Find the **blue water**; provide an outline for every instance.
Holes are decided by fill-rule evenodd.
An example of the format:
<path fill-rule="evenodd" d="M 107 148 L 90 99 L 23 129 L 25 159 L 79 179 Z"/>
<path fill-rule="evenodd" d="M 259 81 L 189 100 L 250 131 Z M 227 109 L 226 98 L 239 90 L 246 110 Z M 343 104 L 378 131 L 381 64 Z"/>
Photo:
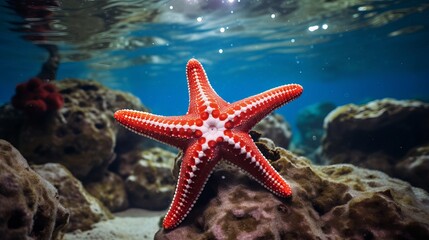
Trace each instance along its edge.
<path fill-rule="evenodd" d="M 429 100 L 429 4 L 425 1 L 404 1 L 364 2 L 346 7 L 325 7 L 321 13 L 316 3 L 314 9 L 303 4 L 288 8 L 277 9 L 263 1 L 185 1 L 133 1 L 136 6 L 114 1 L 102 1 L 104 11 L 119 7 L 125 11 L 112 19 L 130 22 L 120 27 L 113 24 L 110 31 L 106 26 L 105 33 L 111 46 L 104 48 L 85 48 L 94 36 L 98 37 L 104 29 L 79 41 L 71 40 L 80 34 L 78 30 L 73 32 L 68 26 L 66 0 L 62 9 L 53 11 L 57 15 L 46 21 L 67 27 L 54 29 L 58 33 L 65 32 L 63 39 L 59 33 L 56 38 L 46 37 L 47 41 L 58 46 L 62 59 L 57 75 L 57 79 L 71 78 L 94 79 L 112 88 L 132 92 L 154 113 L 168 115 L 180 115 L 186 113 L 188 102 L 185 68 L 186 62 L 193 57 L 201 61 L 215 90 L 227 101 L 232 102 L 283 84 L 298 83 L 304 86 L 304 93 L 299 99 L 277 111 L 293 124 L 298 111 L 313 103 L 330 101 L 338 105 L 350 103 L 362 103 L 370 100 L 388 97 L 400 99 L 414 99 Z M 8 102 L 13 95 L 16 84 L 27 80 L 38 73 L 48 54 L 35 43 L 22 38 L 26 33 L 15 30 L 26 23 L 23 17 L 16 14 L 4 0 L 1 9 L 0 63 L 1 73 L 0 104 Z M 130 21 L 144 9 L 157 9 L 158 15 L 154 21 Z M 313 26 L 318 26 L 318 30 L 310 31 Z M 89 13 L 93 6 L 86 6 Z M 96 22 L 86 21 L 90 26 Z"/>

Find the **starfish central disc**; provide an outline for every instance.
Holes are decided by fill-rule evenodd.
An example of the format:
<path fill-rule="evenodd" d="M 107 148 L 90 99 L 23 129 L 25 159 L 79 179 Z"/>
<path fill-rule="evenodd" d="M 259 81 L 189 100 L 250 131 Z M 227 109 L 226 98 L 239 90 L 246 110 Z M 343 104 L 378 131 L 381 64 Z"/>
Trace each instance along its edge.
<path fill-rule="evenodd" d="M 226 130 L 225 125 L 226 122 L 212 117 L 209 117 L 204 123 L 202 127 L 199 129 L 202 133 L 202 137 L 203 137 L 208 141 L 212 141 L 221 142 L 224 137 L 224 131 Z"/>
<path fill-rule="evenodd" d="M 188 83 L 190 101 L 187 115 L 166 117 L 133 110 L 118 110 L 114 115 L 117 121 L 132 131 L 176 147 L 183 150 L 183 156 L 178 181 L 172 202 L 163 222 L 163 228 L 168 229 L 174 228 L 183 221 L 194 205 L 216 164 L 223 159 L 242 169 L 262 185 L 275 194 L 286 198 L 292 194 L 291 188 L 283 178 L 270 164 L 258 149 L 248 133 L 253 126 L 272 111 L 302 95 L 303 88 L 297 84 L 292 84 L 281 86 L 230 104 L 217 95 L 211 86 L 202 65 L 196 59 L 190 59 L 187 65 L 186 71 Z"/>

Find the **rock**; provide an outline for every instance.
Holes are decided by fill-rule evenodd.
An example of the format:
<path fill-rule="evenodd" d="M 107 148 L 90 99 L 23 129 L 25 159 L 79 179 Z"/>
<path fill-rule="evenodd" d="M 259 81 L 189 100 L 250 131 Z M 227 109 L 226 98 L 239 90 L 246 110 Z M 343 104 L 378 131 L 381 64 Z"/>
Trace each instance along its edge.
<path fill-rule="evenodd" d="M 396 164 L 395 169 L 395 175 L 410 182 L 414 186 L 420 187 L 424 189 L 429 192 L 429 143 L 427 143 L 412 149 L 409 152 L 403 159 Z"/>
<path fill-rule="evenodd" d="M 70 221 L 65 230 L 65 232 L 70 232 L 78 229 L 83 231 L 86 230 L 91 229 L 92 225 L 100 221 L 111 219 L 112 217 L 111 213 L 104 206 L 99 200 L 89 194 L 83 187 L 80 181 L 75 178 L 65 167 L 57 163 L 49 163 L 42 165 L 32 165 L 33 169 L 40 175 L 54 185 L 58 190 L 60 203 L 68 209 L 70 213 Z"/>
<path fill-rule="evenodd" d="M 15 146 L 18 146 L 19 142 L 19 133 L 23 122 L 25 121 L 26 117 L 24 114 L 18 111 L 10 104 L 6 104 L 2 106 L 0 106 L 0 139 L 2 139 L 6 140 Z"/>
<path fill-rule="evenodd" d="M 282 148 L 267 149 L 263 144 L 258 144 L 262 152 L 276 152 L 276 158 L 270 159 L 273 165 L 290 184 L 293 190 L 293 198 L 285 199 L 277 197 L 246 176 L 229 170 L 217 170 L 213 174 L 192 211 L 178 227 L 170 231 L 159 230 L 154 239 L 295 239 L 429 239 L 429 195 L 421 189 L 413 187 L 407 183 L 397 179 L 390 178 L 382 172 L 364 169 L 348 164 L 325 166 L 315 166 L 307 159 L 297 156 Z"/>
<path fill-rule="evenodd" d="M 372 169 L 380 170 L 392 176 L 408 179 L 414 178 L 410 175 L 408 178 L 402 174 L 398 175 L 395 170 L 396 166 L 405 156 L 410 151 L 414 148 L 429 142 L 429 104 L 424 103 L 417 101 L 400 101 L 392 99 L 384 99 L 370 102 L 365 105 L 359 106 L 351 104 L 339 107 L 333 111 L 326 117 L 325 122 L 326 135 L 324 138 L 322 148 L 322 158 L 329 163 L 351 163 L 355 165 Z"/>
<path fill-rule="evenodd" d="M 98 180 L 102 178 L 107 167 L 115 158 L 115 154 L 128 151 L 142 142 L 143 138 L 117 125 L 113 117 L 113 112 L 118 109 L 127 108 L 146 110 L 137 98 L 129 94 L 111 90 L 94 81 L 83 81 L 71 79 L 55 82 L 64 100 L 64 107 L 60 110 L 47 116 L 41 121 L 36 122 L 27 118 L 18 126 L 13 122 L 7 125 L 0 126 L 0 135 L 5 131 L 1 129 L 14 129 L 14 134 L 6 132 L 6 137 L 15 136 L 17 147 L 30 163 L 40 164 L 51 162 L 56 162 L 64 165 L 80 180 L 90 181 Z M 0 117 L 14 118 L 14 114 L 0 114 Z M 17 109 L 15 115 L 19 114 Z"/>
<path fill-rule="evenodd" d="M 129 198 L 130 206 L 154 210 L 161 210 L 166 209 L 169 205 L 173 196 L 175 184 L 176 183 L 172 175 L 171 169 L 172 169 L 174 163 L 174 159 L 176 155 L 160 148 L 154 148 L 140 152 L 138 150 L 132 154 L 137 161 L 131 168 L 131 172 L 126 179 L 125 183 Z"/>
<path fill-rule="evenodd" d="M 311 156 L 314 151 L 321 145 L 321 140 L 324 133 L 323 125 L 325 117 L 336 107 L 333 103 L 327 102 L 315 103 L 317 104 L 310 105 L 303 109 L 299 111 L 296 122 L 299 133 L 299 139 L 295 146 L 303 151 L 306 156 Z"/>
<path fill-rule="evenodd" d="M 105 172 L 104 176 L 101 180 L 97 182 L 93 182 L 89 183 L 84 186 L 87 191 L 93 196 L 100 200 L 110 211 L 115 212 L 119 211 L 124 210 L 128 207 L 128 199 L 126 191 L 124 182 L 121 177 L 111 172 Z"/>
<path fill-rule="evenodd" d="M 252 130 L 259 132 L 263 137 L 271 139 L 276 145 L 287 149 L 289 146 L 292 137 L 292 133 L 290 125 L 288 124 L 280 114 L 273 113 L 269 115 L 263 119 L 257 124 L 255 126 Z"/>
<path fill-rule="evenodd" d="M 68 223 L 69 213 L 59 202 L 57 190 L 48 182 L 32 170 L 19 152 L 9 143 L 0 139 L 0 233 L 1 239 L 61 239 L 61 229 Z"/>

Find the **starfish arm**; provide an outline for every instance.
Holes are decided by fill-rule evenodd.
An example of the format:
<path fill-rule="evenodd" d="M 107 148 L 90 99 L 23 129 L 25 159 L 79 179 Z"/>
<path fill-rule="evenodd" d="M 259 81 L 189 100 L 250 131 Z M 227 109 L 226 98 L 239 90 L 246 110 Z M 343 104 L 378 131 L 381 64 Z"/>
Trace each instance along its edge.
<path fill-rule="evenodd" d="M 117 121 L 130 130 L 136 133 L 180 148 L 186 147 L 185 142 L 193 136 L 198 122 L 186 117 L 167 117 L 151 114 L 146 112 L 124 109 L 115 112 L 114 116 Z"/>
<path fill-rule="evenodd" d="M 182 222 L 183 220 L 191 210 L 202 191 L 209 177 L 218 161 L 216 158 L 217 152 L 212 149 L 203 150 L 202 143 L 196 142 L 186 150 L 182 159 L 178 181 L 172 203 L 163 221 L 163 226 L 165 229 L 169 229 L 173 228 Z"/>
<path fill-rule="evenodd" d="M 248 134 L 235 132 L 229 136 L 226 140 L 229 146 L 226 151 L 225 155 L 227 156 L 226 160 L 232 164 L 237 166 L 249 174 L 253 178 L 266 188 L 275 194 L 282 197 L 291 197 L 292 191 L 289 185 L 277 171 L 273 168 L 265 157 L 264 157 Z"/>
<path fill-rule="evenodd" d="M 187 64 L 186 71 L 188 83 L 189 97 L 190 101 L 188 110 L 188 114 L 205 114 L 203 115 L 211 114 L 213 110 L 219 109 L 221 106 L 226 106 L 227 103 L 220 97 L 218 95 L 211 86 L 209 82 L 206 74 L 203 67 L 200 62 L 195 59 L 190 59 Z M 201 116 L 204 120 L 205 116 Z"/>
<path fill-rule="evenodd" d="M 239 128 L 247 132 L 257 123 L 263 118 L 270 113 L 276 109 L 293 100 L 298 97 L 302 94 L 303 90 L 302 86 L 298 84 L 288 84 L 264 92 L 244 99 L 231 104 L 227 107 L 225 111 L 234 128 Z"/>

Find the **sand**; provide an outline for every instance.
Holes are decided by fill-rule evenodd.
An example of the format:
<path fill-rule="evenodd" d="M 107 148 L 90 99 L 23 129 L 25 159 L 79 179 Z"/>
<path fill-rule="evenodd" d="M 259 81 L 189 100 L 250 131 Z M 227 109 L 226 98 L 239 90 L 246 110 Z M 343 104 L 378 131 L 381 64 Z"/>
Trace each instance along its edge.
<path fill-rule="evenodd" d="M 74 232 L 65 234 L 63 239 L 66 240 L 105 239 L 105 240 L 116 239 L 138 240 L 145 239 L 153 239 L 154 235 L 160 229 L 159 224 L 160 218 L 165 215 L 165 211 L 160 211 L 158 212 L 139 209 L 128 209 L 126 211 L 115 213 L 115 218 L 111 220 L 100 222 L 94 225 L 92 230 L 82 232 L 79 230 Z"/>

